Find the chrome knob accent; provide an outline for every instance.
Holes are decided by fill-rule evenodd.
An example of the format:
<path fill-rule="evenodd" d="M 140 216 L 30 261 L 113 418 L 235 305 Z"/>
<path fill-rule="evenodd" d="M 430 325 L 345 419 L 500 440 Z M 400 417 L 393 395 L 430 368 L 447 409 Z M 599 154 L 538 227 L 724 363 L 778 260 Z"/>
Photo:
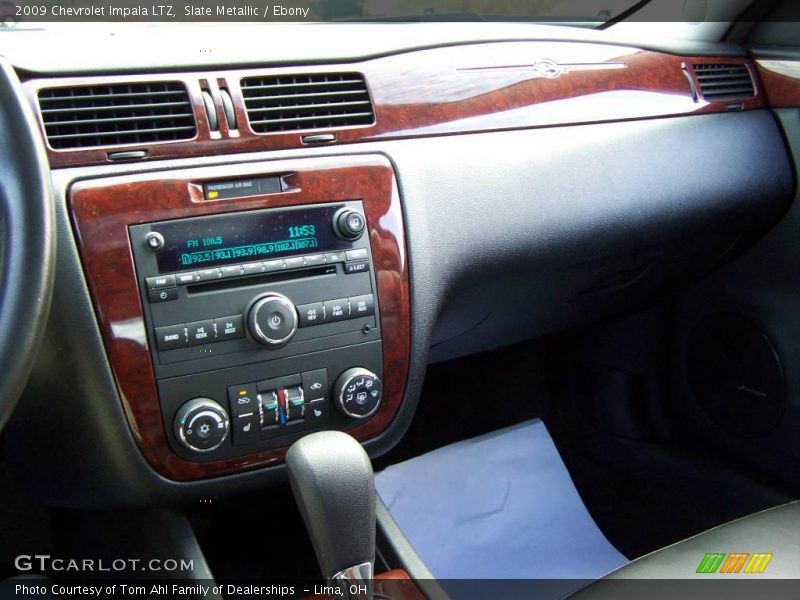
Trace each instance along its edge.
<path fill-rule="evenodd" d="M 359 419 L 364 419 L 373 415 L 379 407 L 382 399 L 382 384 L 380 378 L 374 373 L 362 367 L 354 367 L 343 372 L 337 379 L 334 386 L 334 400 L 338 409 L 346 416 Z"/>
<path fill-rule="evenodd" d="M 174 422 L 175 438 L 186 448 L 194 452 L 210 452 L 220 447 L 227 437 L 229 430 L 229 416 L 223 407 L 212 399 L 204 397 L 197 397 L 183 404 L 176 414 Z"/>
<path fill-rule="evenodd" d="M 372 562 L 365 562 L 343 570 L 337 573 L 331 578 L 333 583 L 340 589 L 339 598 L 342 600 L 373 600 L 374 596 L 373 591 L 373 578 L 374 566 Z"/>
<path fill-rule="evenodd" d="M 361 212 L 346 207 L 337 211 L 333 218 L 333 223 L 335 232 L 340 238 L 351 241 L 360 238 L 366 227 L 366 220 L 364 216 Z"/>
<path fill-rule="evenodd" d="M 296 307 L 288 297 L 278 293 L 268 293 L 256 299 L 249 309 L 247 323 L 251 335 L 258 343 L 275 348 L 285 345 L 294 335 L 298 326 L 298 319 Z"/>
<path fill-rule="evenodd" d="M 158 232 L 153 231 L 148 233 L 145 237 L 145 241 L 146 245 L 151 251 L 155 251 L 159 250 L 163 248 L 165 244 L 165 240 L 162 234 Z"/>

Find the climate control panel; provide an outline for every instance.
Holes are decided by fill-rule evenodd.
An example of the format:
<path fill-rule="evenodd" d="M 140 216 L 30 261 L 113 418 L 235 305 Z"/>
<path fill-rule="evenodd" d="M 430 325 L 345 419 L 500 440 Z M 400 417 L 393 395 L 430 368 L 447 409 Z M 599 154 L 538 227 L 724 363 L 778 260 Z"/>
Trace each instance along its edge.
<path fill-rule="evenodd" d="M 324 428 L 328 422 L 331 399 L 342 415 L 355 419 L 365 418 L 376 411 L 382 399 L 382 386 L 379 376 L 365 368 L 356 367 L 345 370 L 337 379 L 332 396 L 329 392 L 327 368 L 273 379 L 235 385 L 227 387 L 227 409 L 210 398 L 194 398 L 182 405 L 176 413 L 174 426 L 177 440 L 189 451 L 201 453 L 209 452 L 221 447 L 230 431 L 232 446 L 243 446 L 302 432 Z"/>
<path fill-rule="evenodd" d="M 215 373 L 198 374 L 162 381 L 159 385 L 165 416 L 171 415 L 174 448 L 180 456 L 201 461 L 238 456 L 262 450 L 285 446 L 307 433 L 324 429 L 346 430 L 355 427 L 376 413 L 383 399 L 379 343 L 371 342 L 354 348 L 338 349 L 312 356 L 294 357 L 271 364 L 250 365 Z M 258 377 L 272 371 L 282 374 L 264 379 Z M 350 360 L 357 360 L 357 366 L 351 366 Z"/>

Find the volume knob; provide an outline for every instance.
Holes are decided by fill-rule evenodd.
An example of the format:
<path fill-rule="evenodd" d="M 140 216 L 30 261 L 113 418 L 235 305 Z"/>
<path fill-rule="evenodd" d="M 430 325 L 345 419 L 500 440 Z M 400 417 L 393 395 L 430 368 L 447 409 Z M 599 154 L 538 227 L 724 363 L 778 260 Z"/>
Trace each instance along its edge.
<path fill-rule="evenodd" d="M 269 347 L 279 347 L 287 343 L 297 331 L 298 319 L 296 307 L 289 298 L 281 294 L 275 293 L 270 293 L 257 298 L 251 306 L 248 315 L 248 326 L 251 336 L 258 342 Z"/>

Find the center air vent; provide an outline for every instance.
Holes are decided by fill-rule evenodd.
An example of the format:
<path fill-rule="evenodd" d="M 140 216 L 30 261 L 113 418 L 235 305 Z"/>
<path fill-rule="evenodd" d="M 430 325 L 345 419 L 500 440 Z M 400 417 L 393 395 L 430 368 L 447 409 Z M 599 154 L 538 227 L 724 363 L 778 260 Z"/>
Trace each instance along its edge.
<path fill-rule="evenodd" d="M 42 89 L 38 94 L 40 109 L 47 139 L 53 149 L 66 149 L 138 144 L 192 139 L 196 134 L 193 108 L 184 85 L 178 82 L 150 82 L 143 83 L 100 85 Z"/>
<path fill-rule="evenodd" d="M 747 65 L 743 64 L 696 64 L 694 69 L 701 93 L 708 100 L 724 100 L 751 97 L 755 96 L 754 83 Z"/>
<path fill-rule="evenodd" d="M 253 77 L 243 79 L 241 85 L 251 129 L 258 133 L 266 133 L 306 129 L 319 129 L 372 124 L 374 120 L 374 112 L 363 75 L 356 73 L 336 73 L 332 74 L 312 74 Z"/>

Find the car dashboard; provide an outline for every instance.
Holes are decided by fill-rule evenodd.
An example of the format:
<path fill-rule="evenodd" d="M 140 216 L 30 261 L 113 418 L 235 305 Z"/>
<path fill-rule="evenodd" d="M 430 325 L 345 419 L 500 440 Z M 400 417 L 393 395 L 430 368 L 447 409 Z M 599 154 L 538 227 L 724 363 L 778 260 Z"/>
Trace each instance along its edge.
<path fill-rule="evenodd" d="M 725 44 L 657 49 L 553 32 L 531 40 L 509 35 L 377 49 L 369 56 L 314 59 L 312 50 L 292 59 L 281 46 L 273 59 L 200 57 L 183 65 L 146 64 L 128 56 L 129 66 L 63 64 L 50 72 L 22 59 L 19 74 L 46 146 L 57 198 L 58 257 L 53 308 L 34 375 L 6 436 L 9 458 L 31 477 L 26 483 L 52 504 L 88 508 L 179 503 L 261 487 L 282 480 L 286 448 L 312 430 L 335 429 L 351 433 L 376 457 L 400 441 L 414 415 L 427 364 L 565 330 L 613 314 L 642 308 L 714 270 L 754 242 L 785 213 L 793 195 L 794 177 L 780 128 L 768 108 L 795 105 L 800 88 L 778 61 L 753 59 Z"/>

